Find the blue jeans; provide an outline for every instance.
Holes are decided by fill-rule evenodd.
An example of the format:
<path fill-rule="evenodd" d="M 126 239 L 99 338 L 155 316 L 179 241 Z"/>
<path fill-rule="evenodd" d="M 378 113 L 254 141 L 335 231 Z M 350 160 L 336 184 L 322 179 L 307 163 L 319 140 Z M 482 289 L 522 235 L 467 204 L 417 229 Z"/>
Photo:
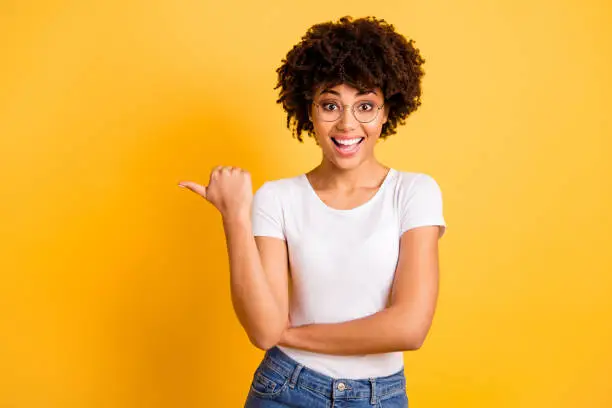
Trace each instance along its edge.
<path fill-rule="evenodd" d="M 276 347 L 267 350 L 262 361 L 255 371 L 249 392 L 245 403 L 244 408 L 282 408 L 289 407 L 320 408 L 340 408 L 344 407 L 359 408 L 408 408 L 408 398 L 406 392 L 406 381 L 403 369 L 389 376 L 358 379 L 349 379 L 333 378 L 306 367 L 293 359 Z"/>

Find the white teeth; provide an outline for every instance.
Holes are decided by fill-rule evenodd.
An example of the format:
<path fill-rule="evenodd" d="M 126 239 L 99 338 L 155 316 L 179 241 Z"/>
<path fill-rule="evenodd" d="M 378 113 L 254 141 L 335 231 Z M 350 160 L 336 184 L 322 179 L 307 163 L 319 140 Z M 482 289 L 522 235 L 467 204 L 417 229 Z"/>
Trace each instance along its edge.
<path fill-rule="evenodd" d="M 333 139 L 337 142 L 342 145 L 349 146 L 353 145 L 360 142 L 363 139 L 361 138 L 357 138 L 355 139 L 344 139 L 346 140 Z"/>

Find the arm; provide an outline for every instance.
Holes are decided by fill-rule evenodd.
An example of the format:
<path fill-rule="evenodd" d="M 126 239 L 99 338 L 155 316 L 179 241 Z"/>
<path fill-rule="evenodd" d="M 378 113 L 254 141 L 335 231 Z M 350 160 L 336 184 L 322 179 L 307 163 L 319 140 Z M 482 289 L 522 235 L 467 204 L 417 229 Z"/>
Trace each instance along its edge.
<path fill-rule="evenodd" d="M 180 182 L 179 186 L 187 188 L 206 199 L 217 208 L 222 215 L 230 264 L 230 280 L 232 303 L 237 316 L 252 343 L 258 348 L 267 349 L 276 344 L 288 321 L 288 282 L 287 249 L 283 239 L 263 237 L 254 238 L 251 216 L 253 200 L 253 192 L 249 173 L 239 168 L 216 166 L 211 173 L 209 185 L 204 186 L 191 181 Z"/>
<path fill-rule="evenodd" d="M 287 324 L 288 308 L 288 281 L 287 252 L 285 242 L 277 238 L 263 237 L 254 238 L 250 220 L 224 220 L 224 225 L 226 236 L 230 267 L 230 282 L 233 307 L 252 344 L 261 349 L 265 350 L 276 344 Z"/>
<path fill-rule="evenodd" d="M 438 250 L 439 226 L 428 226 L 409 229 L 401 236 L 399 259 L 391 292 L 389 307 L 369 316 L 341 323 L 329 324 L 315 324 L 286 329 L 278 344 L 290 347 L 328 354 L 347 355 L 368 354 L 410 350 L 415 350 L 421 347 L 432 323 L 438 292 Z"/>

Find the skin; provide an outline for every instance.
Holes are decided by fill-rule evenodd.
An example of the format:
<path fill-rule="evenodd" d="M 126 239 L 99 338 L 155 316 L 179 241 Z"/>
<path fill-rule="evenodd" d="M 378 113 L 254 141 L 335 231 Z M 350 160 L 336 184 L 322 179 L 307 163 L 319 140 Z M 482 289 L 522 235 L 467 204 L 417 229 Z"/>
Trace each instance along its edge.
<path fill-rule="evenodd" d="M 239 321 L 245 330 L 252 344 L 261 349 L 268 349 L 276 343 L 285 328 L 288 317 L 288 281 L 287 252 L 284 242 L 280 240 L 253 236 L 251 220 L 251 209 L 253 198 L 252 185 L 250 175 L 247 171 L 235 167 L 217 166 L 211 172 L 208 185 L 204 186 L 192 181 L 181 181 L 178 186 L 187 188 L 210 202 L 221 214 L 225 233 L 230 265 L 230 284 L 232 303 Z"/>
<path fill-rule="evenodd" d="M 319 87 L 315 93 L 314 101 L 319 104 L 332 102 L 344 106 L 343 114 L 336 122 L 328 122 L 320 120 L 316 106 L 312 104 L 309 115 L 313 124 L 316 140 L 322 151 L 322 159 L 320 165 L 311 171 L 307 175 L 314 189 L 319 192 L 325 202 L 325 197 L 334 197 L 338 202 L 353 201 L 367 201 L 368 195 L 372 195 L 385 177 L 388 169 L 377 160 L 374 154 L 374 149 L 379 139 L 383 124 L 388 120 L 388 111 L 386 107 L 381 110 L 373 122 L 361 123 L 356 119 L 347 105 L 353 105 L 362 102 L 371 101 L 379 106 L 384 104 L 384 98 L 381 89 L 372 89 L 364 93 L 348 85 L 342 84 L 331 88 Z M 332 137 L 342 138 L 355 137 L 365 137 L 357 154 L 350 157 L 344 157 L 337 153 Z"/>
<path fill-rule="evenodd" d="M 189 181 L 178 183 L 209 200 L 222 214 L 230 261 L 230 276 L 232 299 L 236 313 L 250 340 L 258 348 L 266 350 L 277 344 L 320 353 L 340 355 L 353 355 L 415 350 L 421 347 L 432 323 L 438 294 L 438 226 L 427 226 L 410 229 L 400 237 L 400 253 L 388 307 L 370 316 L 341 323 L 292 326 L 288 316 L 288 260 L 286 243 L 279 239 L 268 237 L 253 237 L 250 216 L 252 189 L 248 171 L 229 167 L 218 167 L 213 170 L 208 187 Z M 381 110 L 375 120 L 365 124 L 357 121 L 346 106 L 343 115 L 335 122 L 321 121 L 314 106 L 310 113 L 317 141 L 322 151 L 322 162 L 307 174 L 310 183 L 324 202 L 335 208 L 353 208 L 368 200 L 380 186 L 388 170 L 374 157 L 374 149 L 388 115 L 386 109 Z M 365 99 L 376 101 L 380 105 L 385 101 L 379 88 L 363 96 L 356 88 L 342 84 L 329 89 L 319 88 L 315 94 L 315 102 L 332 99 L 343 105 L 351 105 Z M 331 137 L 365 136 L 358 154 L 348 158 L 337 154 Z"/>

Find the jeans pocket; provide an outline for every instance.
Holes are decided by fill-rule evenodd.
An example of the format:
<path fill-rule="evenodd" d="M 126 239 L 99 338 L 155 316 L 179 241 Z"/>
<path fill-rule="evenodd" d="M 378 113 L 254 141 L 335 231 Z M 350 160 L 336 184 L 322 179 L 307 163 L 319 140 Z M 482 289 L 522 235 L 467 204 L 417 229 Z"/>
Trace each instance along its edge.
<path fill-rule="evenodd" d="M 377 408 L 408 408 L 409 404 L 408 398 L 406 392 L 400 392 L 394 393 L 388 396 L 385 396 L 380 399 L 378 403 Z"/>
<path fill-rule="evenodd" d="M 261 397 L 272 398 L 278 395 L 287 387 L 289 380 L 287 376 L 283 375 L 269 367 L 264 361 L 257 369 L 254 374 L 251 386 L 251 391 L 256 395 Z"/>

